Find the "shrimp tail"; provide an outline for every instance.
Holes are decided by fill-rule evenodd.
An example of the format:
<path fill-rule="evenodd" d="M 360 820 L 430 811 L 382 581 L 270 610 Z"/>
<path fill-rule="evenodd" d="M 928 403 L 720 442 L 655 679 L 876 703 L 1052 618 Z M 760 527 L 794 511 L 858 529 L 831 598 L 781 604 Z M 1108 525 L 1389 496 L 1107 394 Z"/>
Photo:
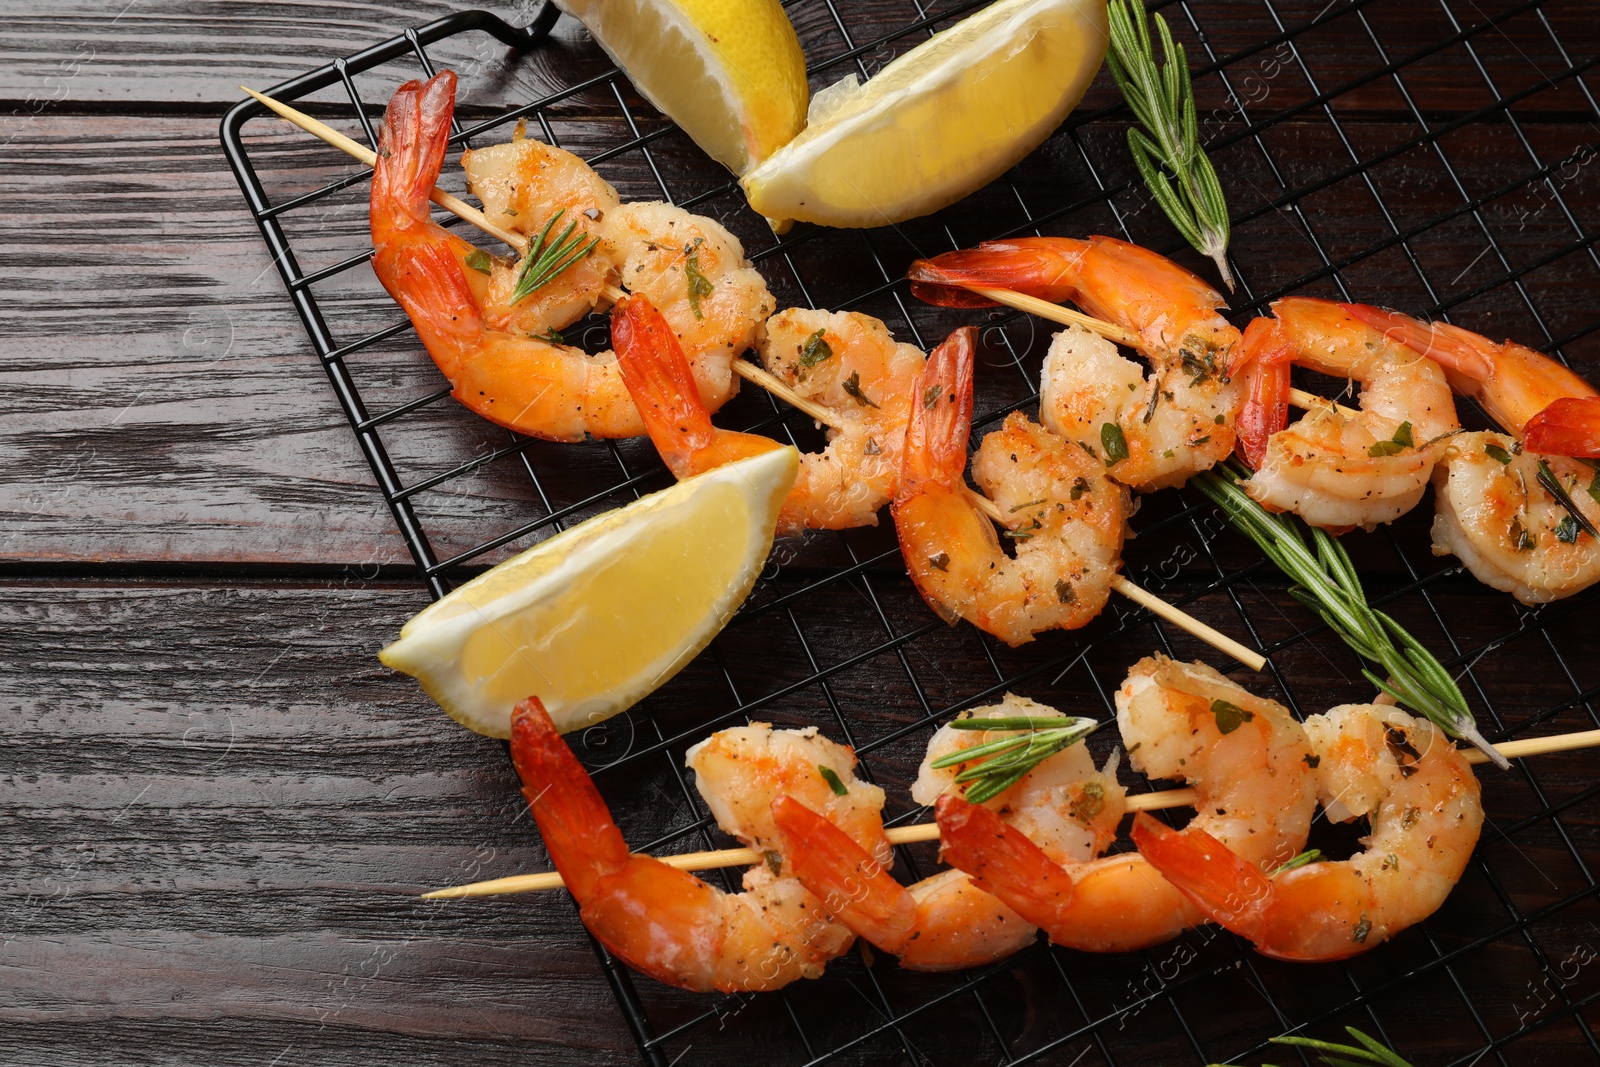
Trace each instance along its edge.
<path fill-rule="evenodd" d="M 1558 398 L 1532 417 L 1523 428 L 1523 444 L 1534 453 L 1585 458 L 1600 458 L 1600 396 Z"/>
<path fill-rule="evenodd" d="M 449 135 L 457 81 L 455 72 L 446 69 L 424 83 L 413 80 L 402 85 L 390 100 L 380 133 L 380 146 L 374 166 L 370 207 L 374 232 L 402 220 L 425 221 L 429 218 L 429 196 L 441 172 Z"/>
<path fill-rule="evenodd" d="M 1065 238 L 1033 238 L 983 242 L 974 248 L 958 250 L 913 262 L 907 273 L 913 294 L 920 300 L 938 306 L 971 308 L 996 306 L 996 302 L 970 291 L 969 286 L 1006 289 L 1058 302 L 1070 298 L 1074 287 L 1062 283 L 1063 276 L 1075 276 L 1078 261 L 1091 245 L 1087 241 Z"/>
<path fill-rule="evenodd" d="M 523 786 L 522 790 L 556 867 L 575 896 L 582 899 L 590 895 L 601 878 L 621 870 L 629 859 L 629 850 L 602 797 L 580 763 L 560 735 L 538 697 L 531 696 L 517 705 L 512 714 L 511 755 Z"/>
<path fill-rule="evenodd" d="M 1340 305 L 1347 313 L 1384 334 L 1387 339 L 1410 349 L 1475 382 L 1487 381 L 1493 374 L 1492 343 L 1469 332 L 1440 323 L 1428 324 L 1397 311 L 1365 305 L 1348 303 Z"/>
<path fill-rule="evenodd" d="M 1260 317 L 1250 323 L 1231 357 L 1230 376 L 1245 366 L 1250 390 L 1237 419 L 1238 448 L 1247 464 L 1253 469 L 1259 468 L 1266 455 L 1269 438 L 1287 426 L 1292 345 L 1276 319 Z"/>
<path fill-rule="evenodd" d="M 1066 924 L 1065 910 L 1074 898 L 1075 884 L 1071 874 L 1053 861 L 1023 832 L 1001 820 L 992 810 L 948 793 L 937 800 L 936 815 L 940 829 L 941 855 L 944 861 L 968 874 L 979 887 L 994 895 L 1029 922 L 1048 930 L 1062 929 Z"/>
<path fill-rule="evenodd" d="M 1198 827 L 1176 832 L 1142 811 L 1135 818 L 1131 837 L 1140 854 L 1176 888 L 1211 919 L 1234 932 L 1258 942 L 1262 941 L 1265 915 L 1273 895 L 1273 883 L 1259 869 L 1236 854 L 1210 834 Z"/>
<path fill-rule="evenodd" d="M 973 405 L 973 375 L 977 330 L 969 326 L 959 328 L 934 350 L 914 385 L 912 408 L 905 439 L 899 497 L 904 500 L 914 494 L 923 483 L 931 481 L 948 487 L 959 485 L 966 466 Z"/>
<path fill-rule="evenodd" d="M 824 909 L 863 938 L 891 952 L 903 945 L 915 922 L 916 904 L 909 891 L 894 879 L 882 865 L 843 830 L 786 793 L 772 802 L 771 811 L 784 841 L 784 855 L 793 875 L 808 891 L 823 902 Z"/>
<path fill-rule="evenodd" d="M 618 302 L 612 310 L 612 338 L 620 372 L 652 440 L 667 465 L 679 478 L 693 473 L 691 455 L 710 446 L 716 432 L 678 338 L 662 314 L 643 295 L 632 295 Z"/>

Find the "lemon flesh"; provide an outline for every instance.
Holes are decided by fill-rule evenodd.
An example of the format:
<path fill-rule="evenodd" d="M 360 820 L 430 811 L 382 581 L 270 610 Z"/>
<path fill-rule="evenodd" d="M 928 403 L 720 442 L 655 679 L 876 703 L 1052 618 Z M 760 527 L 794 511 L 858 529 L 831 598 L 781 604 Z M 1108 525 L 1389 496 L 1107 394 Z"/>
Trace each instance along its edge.
<path fill-rule="evenodd" d="M 706 153 L 740 175 L 795 137 L 805 123 L 808 95 L 804 56 L 794 29 L 778 0 L 557 0 L 558 8 L 582 21 L 593 37 L 650 102 L 680 126 Z"/>
<path fill-rule="evenodd" d="M 508 738 L 512 707 L 532 694 L 539 697 L 562 732 L 583 727 L 625 710 L 669 679 L 711 641 L 747 596 L 770 551 L 779 510 L 798 473 L 798 452 L 788 447 L 721 467 L 583 523 L 503 563 L 416 615 L 378 656 L 385 665 L 414 676 L 447 713 L 474 732 Z"/>
<path fill-rule="evenodd" d="M 796 219 L 837 227 L 881 226 L 937 211 L 995 179 L 1037 147 L 1079 102 L 1101 64 L 1109 41 L 1104 0 L 1002 0 L 903 54 L 863 85 L 849 78 L 816 95 L 807 129 L 740 180 L 752 208 L 769 218 Z"/>

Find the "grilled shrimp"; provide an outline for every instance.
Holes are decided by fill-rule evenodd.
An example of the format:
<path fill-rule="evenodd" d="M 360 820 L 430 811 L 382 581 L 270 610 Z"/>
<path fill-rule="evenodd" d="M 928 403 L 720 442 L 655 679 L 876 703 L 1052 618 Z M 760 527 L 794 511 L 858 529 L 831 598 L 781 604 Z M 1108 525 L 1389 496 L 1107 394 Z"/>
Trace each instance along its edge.
<path fill-rule="evenodd" d="M 915 262 L 908 273 L 914 294 L 927 302 L 948 306 L 990 306 L 992 302 L 958 286 L 971 285 L 1007 289 L 1053 301 L 1072 300 L 1088 313 L 1129 329 L 1141 337 L 1139 349 L 1151 367 L 1148 379 L 1138 364 L 1119 355 L 1114 344 L 1075 326 L 1056 336 L 1045 361 L 1041 379 L 1041 420 L 1047 428 L 1100 456 L 1113 479 L 1142 492 L 1173 486 L 1225 459 L 1235 446 L 1235 422 L 1243 397 L 1231 379 L 1240 333 L 1219 314 L 1224 298 L 1198 277 L 1156 253 L 1111 237 L 1095 236 L 1088 239 L 1024 238 L 993 242 Z"/>
<path fill-rule="evenodd" d="M 802 455 L 799 477 L 782 505 L 777 527 L 779 536 L 797 534 L 808 528 L 840 529 L 877 523 L 876 512 L 894 496 L 912 387 L 924 358 L 914 346 L 895 343 L 881 322 L 863 315 L 790 309 L 771 318 L 762 350 L 770 366 L 794 382 L 798 390 L 836 411 L 843 427 L 831 431 L 826 450 Z M 613 338 L 623 379 L 660 454 L 677 477 L 687 477 L 745 457 L 785 446 L 763 436 L 716 428 L 694 387 L 693 373 L 668 323 L 645 296 L 635 294 L 613 309 Z"/>
<path fill-rule="evenodd" d="M 1271 870 L 1304 847 L 1315 803 L 1310 742 L 1297 721 L 1278 703 L 1254 696 L 1203 664 L 1181 664 L 1157 655 L 1136 663 L 1116 695 L 1119 728 L 1133 766 L 1154 778 L 1185 778 L 1197 789 L 1197 814 L 1191 825 L 1227 842 L 1249 864 Z M 1061 863 L 1026 833 L 982 807 L 948 794 L 937 805 L 944 858 L 1063 946 L 1089 951 L 1128 951 L 1163 942 L 1202 919 L 1204 914 L 1156 871 L 1142 853 L 1116 854 L 1080 863 Z"/>
<path fill-rule="evenodd" d="M 1102 610 L 1119 566 L 1127 513 L 1126 491 L 1108 479 L 1103 465 L 1019 413 L 1009 415 L 1000 429 L 986 436 L 974 460 L 974 475 L 985 493 L 1008 519 L 1006 534 L 1015 544 L 1015 557 L 1005 553 L 989 519 L 975 506 L 964 478 L 971 424 L 974 329 L 964 326 L 932 353 L 917 387 L 907 431 L 902 473 L 893 513 L 908 574 L 931 608 L 950 623 L 961 617 L 1012 645 L 1027 643 L 1042 629 L 1083 627 Z"/>
<path fill-rule="evenodd" d="M 1478 782 L 1459 750 L 1428 721 L 1412 717 L 1388 705 L 1345 705 L 1309 719 L 1305 725 L 1318 759 L 1315 776 L 1328 819 L 1343 822 L 1367 815 L 1372 827 L 1364 851 L 1345 861 L 1313 862 L 1270 875 L 1198 826 L 1175 832 L 1145 815 L 1136 819 L 1133 836 L 1143 855 L 1213 920 L 1253 942 L 1258 951 L 1280 959 L 1306 961 L 1337 960 L 1366 951 L 1435 912 L 1461 877 L 1484 822 Z"/>
<path fill-rule="evenodd" d="M 1308 523 L 1333 530 L 1369 529 L 1402 516 L 1420 501 L 1447 436 L 1460 429 L 1448 383 L 1439 365 L 1392 341 L 1333 302 L 1293 296 L 1273 303 L 1273 319 L 1257 319 L 1246 331 L 1241 362 L 1250 364 L 1250 389 L 1240 421 L 1243 427 L 1242 450 L 1256 473 L 1243 485 L 1250 496 L 1272 511 L 1295 511 Z M 1361 382 L 1360 413 L 1347 417 L 1332 405 L 1318 406 L 1287 427 L 1290 363 Z"/>
<path fill-rule="evenodd" d="M 721 827 L 765 854 L 765 861 L 745 872 L 743 893 L 727 894 L 648 855 L 631 854 L 597 790 L 535 697 L 518 705 L 513 714 L 511 748 L 524 792 L 552 860 L 580 907 L 580 918 L 593 935 L 629 965 L 665 983 L 693 991 L 760 991 L 776 989 L 798 978 L 819 976 L 826 962 L 847 950 L 854 938 L 848 928 L 834 921 L 797 879 L 768 810 L 774 796 L 798 796 L 823 818 L 837 820 L 839 836 L 853 847 L 886 859 L 890 854 L 879 816 L 884 798 L 880 788 L 855 780 L 852 750 L 819 737 L 814 728 L 800 731 L 774 730 L 763 723 L 721 732 L 689 751 L 688 764 L 697 771 L 697 784 Z"/>
<path fill-rule="evenodd" d="M 1037 928 L 958 870 L 944 870 L 906 888 L 894 880 L 878 860 L 848 840 L 831 817 L 825 818 L 797 799 L 785 797 L 773 806 L 774 816 L 788 843 L 796 877 L 844 923 L 876 946 L 897 955 L 902 965 L 913 970 L 945 970 L 977 966 L 1009 956 L 1034 941 Z M 1019 828 L 1061 862 L 1081 862 L 1096 856 L 1114 840 L 1124 808 L 1124 791 L 1114 777 L 1114 760 L 1098 772 L 1083 745 L 1074 745 L 1043 760 L 1021 780 L 984 804 L 1007 824 Z M 960 788 L 953 781 L 961 766 L 935 770 L 930 764 L 939 757 L 990 740 L 984 731 L 954 729 L 946 725 L 934 734 L 911 795 L 920 804 L 930 804 Z M 970 717 L 1056 716 L 1058 711 L 1008 693 L 1001 704 L 970 711 Z"/>
<path fill-rule="evenodd" d="M 1440 362 L 1456 391 L 1476 399 L 1506 433 L 1476 432 L 1451 438 L 1433 475 L 1437 502 L 1432 534 L 1435 555 L 1456 555 L 1477 579 L 1531 606 L 1572 595 L 1600 581 L 1600 543 L 1592 533 L 1600 527 L 1600 473 L 1574 457 L 1600 455 L 1600 398 L 1588 383 L 1547 356 L 1510 342 L 1500 344 L 1446 323 L 1425 324 L 1399 313 L 1358 305 L 1346 305 L 1354 315 L 1416 351 Z M 1565 502 L 1551 492 L 1546 479 L 1553 479 L 1565 494 Z"/>
<path fill-rule="evenodd" d="M 637 436 L 646 431 L 609 353 L 592 356 L 548 332 L 565 326 L 598 302 L 609 277 L 659 303 L 687 347 L 702 401 L 717 408 L 737 389 L 729 365 L 752 340 L 774 305 L 758 275 L 745 264 L 739 243 L 718 224 L 664 204 L 615 204 L 615 193 L 574 156 L 525 140 L 474 164 L 485 205 L 527 232 L 543 232 L 546 223 L 573 221 L 578 240 L 599 242 L 592 253 L 522 301 L 509 303 L 521 267 L 482 252 L 431 220 L 428 197 L 442 166 L 453 108 L 455 75 L 445 70 L 425 84 L 409 81 L 396 92 L 386 113 L 372 188 L 370 210 L 375 275 L 406 312 L 457 399 L 478 414 L 513 430 L 552 440 Z M 554 207 L 563 214 L 539 219 L 521 215 Z M 546 183 L 535 191 L 515 185 L 524 178 Z"/>

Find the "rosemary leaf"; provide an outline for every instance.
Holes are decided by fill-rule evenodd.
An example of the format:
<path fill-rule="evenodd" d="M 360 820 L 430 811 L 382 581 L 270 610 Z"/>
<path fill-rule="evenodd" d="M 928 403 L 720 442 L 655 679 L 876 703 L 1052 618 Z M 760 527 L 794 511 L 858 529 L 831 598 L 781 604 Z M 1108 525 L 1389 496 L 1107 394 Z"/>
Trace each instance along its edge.
<path fill-rule="evenodd" d="M 598 237 L 590 238 L 586 231 L 575 234 L 576 220 L 569 222 L 553 241 L 548 241 L 550 232 L 564 213 L 564 208 L 552 215 L 529 246 L 509 302 L 514 305 L 544 286 L 564 271 L 590 254 L 600 241 Z"/>
<path fill-rule="evenodd" d="M 698 259 L 698 250 L 705 238 L 696 238 L 693 244 L 686 249 L 685 272 L 687 283 L 687 292 L 692 312 L 697 321 L 704 317 L 700 307 L 700 300 L 713 294 L 715 290 L 714 286 L 701 271 Z"/>
<path fill-rule="evenodd" d="M 1163 59 L 1158 63 L 1143 0 L 1110 0 L 1108 7 L 1110 41 L 1106 65 L 1141 129 L 1129 128 L 1128 143 L 1135 165 L 1164 213 L 1192 247 L 1213 260 L 1230 291 L 1236 286 L 1225 256 L 1231 233 L 1228 209 L 1215 169 L 1199 144 L 1196 106 L 1185 50 L 1174 39 L 1162 15 L 1153 17 Z"/>
<path fill-rule="evenodd" d="M 1232 525 L 1251 539 L 1291 579 L 1290 594 L 1322 618 L 1332 631 L 1359 655 L 1383 668 L 1388 678 L 1364 670 L 1367 678 L 1405 707 L 1428 718 L 1452 737 L 1463 739 L 1483 750 L 1502 770 L 1509 764 L 1481 735 L 1460 688 L 1432 653 L 1389 616 L 1369 606 L 1359 579 L 1343 545 L 1320 529 L 1312 528 L 1310 547 L 1289 514 L 1270 515 L 1237 484 L 1242 473 L 1226 465 L 1197 475 L 1190 483 L 1220 507 Z"/>
<path fill-rule="evenodd" d="M 1576 504 L 1554 474 L 1546 460 L 1541 458 L 1538 462 L 1538 482 L 1552 494 L 1568 513 L 1568 518 L 1591 537 L 1600 540 L 1600 532 L 1579 510 Z M 1568 543 L 1572 543 L 1577 539 L 1574 532 L 1570 538 L 1562 538 Z"/>

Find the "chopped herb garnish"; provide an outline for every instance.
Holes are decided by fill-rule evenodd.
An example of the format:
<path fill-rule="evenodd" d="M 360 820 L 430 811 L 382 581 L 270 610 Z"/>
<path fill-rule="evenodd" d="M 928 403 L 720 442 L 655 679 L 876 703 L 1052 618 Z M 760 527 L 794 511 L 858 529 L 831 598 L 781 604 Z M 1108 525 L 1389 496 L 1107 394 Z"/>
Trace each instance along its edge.
<path fill-rule="evenodd" d="M 1113 422 L 1108 422 L 1102 425 L 1100 434 L 1102 447 L 1105 453 L 1105 464 L 1109 467 L 1127 458 L 1129 454 L 1128 447 L 1124 434 L 1119 425 Z"/>
<path fill-rule="evenodd" d="M 824 765 L 818 765 L 819 774 L 829 786 L 833 793 L 837 796 L 844 796 L 848 794 L 848 789 L 835 771 Z"/>
<path fill-rule="evenodd" d="M 1008 511 L 1013 514 L 1031 507 L 1048 502 L 1044 497 L 1036 500 L 1031 501 L 1011 507 Z"/>
<path fill-rule="evenodd" d="M 1562 519 L 1555 531 L 1555 536 L 1559 542 L 1567 544 L 1575 544 L 1580 528 L 1574 516 L 1569 514 Z"/>
<path fill-rule="evenodd" d="M 923 405 L 925 409 L 931 409 L 937 402 L 943 391 L 942 386 L 937 384 L 928 387 L 925 391 L 923 397 Z"/>
<path fill-rule="evenodd" d="M 932 761 L 930 768 L 938 769 L 967 764 L 954 778 L 957 783 L 971 783 L 964 794 L 967 800 L 978 804 L 1004 792 L 1043 761 L 1085 737 L 1099 725 L 1095 720 L 1061 716 L 982 718 L 967 717 L 954 720 L 949 725 L 954 729 L 1014 732 L 1018 735 L 958 750 Z"/>
<path fill-rule="evenodd" d="M 1001 529 L 1002 536 L 1012 539 L 1021 540 L 1033 537 L 1034 531 L 1042 527 L 1042 522 L 1036 518 L 1031 524 L 1015 529 Z"/>
<path fill-rule="evenodd" d="M 783 859 L 781 853 L 774 850 L 765 850 L 763 853 L 763 859 L 770 872 L 776 877 L 781 876 Z"/>
<path fill-rule="evenodd" d="M 1484 450 L 1485 454 L 1503 465 L 1509 464 L 1511 460 L 1511 455 L 1501 446 L 1493 442 L 1490 442 L 1485 445 Z"/>
<path fill-rule="evenodd" d="M 804 367 L 812 367 L 832 357 L 834 353 L 831 347 L 825 339 L 825 330 L 819 329 L 809 336 L 801 347 L 799 358 L 799 364 Z M 856 380 L 859 387 L 859 378 L 857 374 Z"/>
<path fill-rule="evenodd" d="M 481 273 L 487 274 L 491 273 L 493 259 L 488 253 L 480 249 L 475 249 L 466 257 L 465 262 L 468 267 Z"/>
<path fill-rule="evenodd" d="M 1063 579 L 1058 579 L 1055 585 L 1055 590 L 1059 602 L 1065 604 L 1074 604 L 1077 600 L 1075 590 L 1070 581 Z"/>
<path fill-rule="evenodd" d="M 1220 413 L 1214 416 L 1214 424 L 1219 425 L 1224 425 L 1225 419 L 1224 415 Z"/>
<path fill-rule="evenodd" d="M 1523 524 L 1520 517 L 1512 519 L 1509 531 L 1509 535 L 1515 550 L 1519 552 L 1533 549 L 1536 544 L 1536 538 Z"/>
<path fill-rule="evenodd" d="M 703 242 L 704 238 L 696 238 L 693 244 L 685 248 L 685 273 L 687 281 L 687 291 L 692 313 L 698 321 L 704 317 L 700 308 L 700 299 L 712 295 L 714 287 L 701 271 L 698 260 L 698 248 Z"/>
<path fill-rule="evenodd" d="M 1244 723 L 1253 721 L 1255 714 L 1226 700 L 1216 699 L 1211 704 L 1211 711 L 1215 718 L 1220 733 L 1224 735 L 1231 733 Z"/>
<path fill-rule="evenodd" d="M 1091 445 L 1080 440 L 1076 442 L 1090 457 L 1098 459 L 1099 455 Z"/>
<path fill-rule="evenodd" d="M 1351 940 L 1356 943 L 1364 943 L 1371 932 L 1372 924 L 1364 912 L 1361 918 L 1354 928 Z"/>
<path fill-rule="evenodd" d="M 1086 478 L 1077 476 L 1069 492 L 1069 500 L 1076 501 L 1085 493 L 1091 492 L 1091 488 Z"/>
<path fill-rule="evenodd" d="M 948 570 L 949 558 L 948 554 L 943 552 L 928 558 L 929 565 L 940 571 L 944 572 Z"/>
<path fill-rule="evenodd" d="M 1189 447 L 1196 447 L 1208 443 L 1211 439 L 1211 435 L 1208 434 L 1201 437 L 1194 439 L 1189 442 Z"/>
<path fill-rule="evenodd" d="M 1569 494 L 1556 477 L 1544 458 L 1538 460 L 1538 471 L 1537 480 L 1552 494 L 1568 513 L 1567 517 L 1590 536 L 1600 540 L 1600 532 L 1579 510 Z"/>
<path fill-rule="evenodd" d="M 530 244 L 509 302 L 514 305 L 590 254 L 600 241 L 599 236 L 586 241 L 587 232 L 574 234 L 576 219 L 569 223 L 552 242 L 547 243 L 548 234 L 564 213 L 564 209 L 556 212 L 545 224 L 538 235 Z"/>
<path fill-rule="evenodd" d="M 1274 878 L 1284 873 L 1321 860 L 1324 854 L 1318 849 L 1310 849 L 1295 856 L 1267 874 L 1269 878 Z"/>
<path fill-rule="evenodd" d="M 1079 796 L 1070 803 L 1069 808 L 1072 816 L 1085 824 L 1103 811 L 1105 790 L 1099 782 L 1091 781 L 1083 785 Z"/>
<path fill-rule="evenodd" d="M 1369 448 L 1368 453 L 1370 457 L 1393 456 L 1407 449 L 1415 447 L 1411 423 L 1406 421 L 1401 423 L 1390 440 L 1377 442 Z"/>
<path fill-rule="evenodd" d="M 841 383 L 842 389 L 860 405 L 875 408 L 880 407 L 868 397 L 860 387 L 859 378 L 859 372 L 852 372 L 850 377 Z"/>
<path fill-rule="evenodd" d="M 552 328 L 547 330 L 544 334 L 535 335 L 536 339 L 545 341 L 554 345 L 565 345 L 566 341 L 564 337 L 558 330 Z"/>

